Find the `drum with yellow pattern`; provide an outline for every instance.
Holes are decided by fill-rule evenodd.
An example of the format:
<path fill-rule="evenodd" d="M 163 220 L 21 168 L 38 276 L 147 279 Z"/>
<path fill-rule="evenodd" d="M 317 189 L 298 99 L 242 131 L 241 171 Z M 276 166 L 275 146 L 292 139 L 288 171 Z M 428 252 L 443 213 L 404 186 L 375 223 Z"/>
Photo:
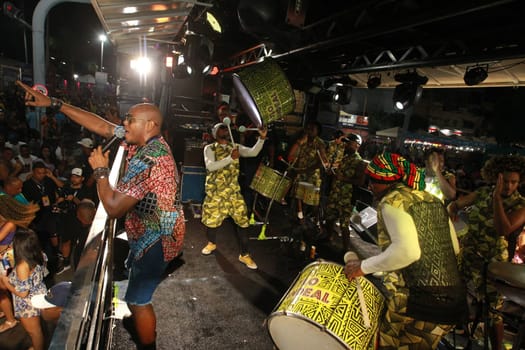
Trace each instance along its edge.
<path fill-rule="evenodd" d="M 249 187 L 266 197 L 275 200 L 282 201 L 285 197 L 291 185 L 291 181 L 290 178 L 286 177 L 278 171 L 264 165 L 260 164 Z"/>
<path fill-rule="evenodd" d="M 374 349 L 376 342 L 384 306 L 384 296 L 372 283 L 365 278 L 359 278 L 350 282 L 344 274 L 343 267 L 338 264 L 330 262 L 315 262 L 305 267 L 268 318 L 267 325 L 270 335 L 277 348 L 281 350 L 310 349 L 314 350 L 327 349 L 351 349 L 355 350 Z M 364 305 L 359 301 L 363 299 Z"/>

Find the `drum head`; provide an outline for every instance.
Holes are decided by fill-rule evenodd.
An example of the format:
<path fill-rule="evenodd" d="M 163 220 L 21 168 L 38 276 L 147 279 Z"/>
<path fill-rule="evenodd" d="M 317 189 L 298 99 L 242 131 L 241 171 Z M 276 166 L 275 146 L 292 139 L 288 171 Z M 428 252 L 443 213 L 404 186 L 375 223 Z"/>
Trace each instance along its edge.
<path fill-rule="evenodd" d="M 260 128 L 275 121 L 280 119 L 285 115 L 293 111 L 295 104 L 295 95 L 291 85 L 286 76 L 278 64 L 270 57 L 266 57 L 263 62 L 257 64 L 246 68 L 239 72 L 233 75 L 233 83 L 234 87 L 237 92 L 241 105 L 256 127 Z"/>
<path fill-rule="evenodd" d="M 279 350 L 294 350 L 298 349 L 305 350 L 327 350 L 348 349 L 348 346 L 344 344 L 327 330 L 323 330 L 319 325 L 303 317 L 295 315 L 286 315 L 281 314 L 277 315 L 271 315 L 268 321 L 268 329 L 271 337 L 274 343 Z"/>
<path fill-rule="evenodd" d="M 241 104 L 244 110 L 250 118 L 255 127 L 259 128 L 263 128 L 263 122 L 259 111 L 256 105 L 247 88 L 246 88 L 238 74 L 233 74 L 233 85 L 236 90 Z"/>

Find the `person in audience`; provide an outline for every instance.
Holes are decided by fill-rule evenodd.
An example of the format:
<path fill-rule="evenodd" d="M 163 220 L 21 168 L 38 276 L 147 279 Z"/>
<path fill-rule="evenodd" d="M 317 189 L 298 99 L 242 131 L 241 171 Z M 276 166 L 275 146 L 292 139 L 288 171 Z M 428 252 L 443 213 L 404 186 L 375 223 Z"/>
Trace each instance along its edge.
<path fill-rule="evenodd" d="M 8 290 L 13 295 L 15 315 L 21 321 L 22 325 L 31 338 L 32 342 L 32 348 L 35 350 L 44 350 L 44 338 L 40 320 L 40 310 L 33 307 L 31 303 L 31 299 L 34 295 L 45 293 L 47 289 L 44 283 L 44 274 L 45 270 L 44 261 L 44 255 L 41 249 L 37 235 L 33 231 L 26 229 L 18 229 L 14 238 L 13 243 L 15 266 L 12 272 L 9 276 L 0 276 L 0 288 Z"/>

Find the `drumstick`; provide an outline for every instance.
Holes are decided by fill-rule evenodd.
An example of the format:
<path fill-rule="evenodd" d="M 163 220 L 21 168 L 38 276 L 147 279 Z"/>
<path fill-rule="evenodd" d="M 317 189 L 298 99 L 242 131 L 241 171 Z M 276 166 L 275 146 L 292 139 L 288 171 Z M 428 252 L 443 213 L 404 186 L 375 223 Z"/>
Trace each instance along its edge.
<path fill-rule="evenodd" d="M 235 147 L 235 143 L 231 130 L 230 126 L 231 122 L 231 119 L 229 117 L 225 117 L 223 120 L 223 123 L 227 126 L 232 143 L 233 147 L 234 149 Z"/>
<path fill-rule="evenodd" d="M 363 321 L 366 328 L 370 328 L 371 324 L 370 322 L 370 318 L 367 307 L 366 306 L 366 301 L 360 284 L 358 279 L 361 277 L 357 277 L 355 278 L 354 279 L 356 284 L 356 288 L 360 305 L 361 310 L 363 318 Z M 356 253 L 352 251 L 348 251 L 344 256 L 344 260 L 346 264 L 349 260 L 359 260 L 359 258 Z"/>
<path fill-rule="evenodd" d="M 366 328 L 370 328 L 371 327 L 370 318 L 366 304 L 365 297 L 358 279 L 360 279 L 360 277 L 356 278 L 355 277 L 355 281 L 361 310 L 363 318 L 363 321 Z"/>
<path fill-rule="evenodd" d="M 317 149 L 317 154 L 325 171 L 327 171 L 327 167 L 326 167 L 321 155 L 319 149 Z"/>

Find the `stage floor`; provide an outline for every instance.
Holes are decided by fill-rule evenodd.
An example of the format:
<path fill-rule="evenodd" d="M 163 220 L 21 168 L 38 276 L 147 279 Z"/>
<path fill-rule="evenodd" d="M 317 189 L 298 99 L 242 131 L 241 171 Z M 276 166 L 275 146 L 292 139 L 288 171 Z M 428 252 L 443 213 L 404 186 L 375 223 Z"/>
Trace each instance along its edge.
<path fill-rule="evenodd" d="M 288 205 L 274 204 L 265 235 L 270 239 L 258 240 L 261 226 L 250 227 L 252 257 L 258 265 L 258 270 L 250 270 L 238 261 L 239 250 L 233 233 L 234 227 L 230 220 L 225 221 L 217 236 L 218 249 L 209 256 L 202 256 L 201 251 L 207 241 L 204 227 L 188 205 L 186 205 L 187 228 L 183 256 L 173 263 L 168 274 L 155 292 L 153 303 L 157 316 L 157 350 L 177 350 L 200 349 L 215 350 L 230 349 L 271 350 L 275 348 L 265 325 L 265 321 L 304 267 L 316 259 L 322 259 L 343 264 L 343 254 L 340 237 L 336 237 L 333 241 L 317 245 L 315 258 L 311 260 L 309 247 L 302 253 L 299 243 L 293 240 L 294 235 L 300 228 Z M 0 335 L 0 349 L 25 349 L 27 344 L 25 330 L 20 325 Z M 116 350 L 134 349 L 134 343 L 120 320 L 116 320 L 110 348 Z M 353 233 L 351 239 L 357 253 L 362 256 L 369 256 L 378 249 Z M 126 279 L 118 282 L 122 296 L 126 285 Z M 65 272 L 59 280 L 72 278 Z M 458 346 L 465 340 L 458 336 Z"/>

